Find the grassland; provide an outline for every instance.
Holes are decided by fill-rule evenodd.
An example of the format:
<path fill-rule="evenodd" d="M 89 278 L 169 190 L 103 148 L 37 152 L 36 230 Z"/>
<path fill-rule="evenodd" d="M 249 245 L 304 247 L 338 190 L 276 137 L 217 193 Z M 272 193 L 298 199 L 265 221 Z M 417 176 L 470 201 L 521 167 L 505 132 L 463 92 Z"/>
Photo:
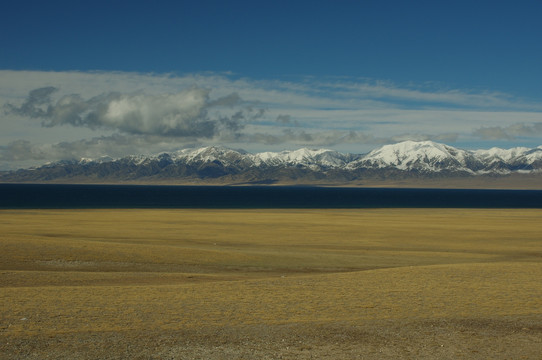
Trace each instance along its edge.
<path fill-rule="evenodd" d="M 542 210 L 368 209 L 354 210 L 0 210 L 0 359 L 46 358 L 233 359 L 458 359 L 539 359 L 542 351 Z"/>

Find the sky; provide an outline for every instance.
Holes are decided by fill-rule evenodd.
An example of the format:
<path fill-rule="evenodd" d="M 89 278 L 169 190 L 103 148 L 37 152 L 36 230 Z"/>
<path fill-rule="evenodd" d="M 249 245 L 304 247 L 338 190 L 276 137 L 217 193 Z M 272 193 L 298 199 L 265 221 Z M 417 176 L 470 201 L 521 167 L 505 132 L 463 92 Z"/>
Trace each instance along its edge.
<path fill-rule="evenodd" d="M 153 154 L 196 146 L 219 145 L 253 152 L 308 148 L 326 148 L 362 154 L 382 145 L 407 140 L 431 140 L 466 149 L 542 146 L 542 2 L 537 0 L 499 1 L 398 1 L 280 1 L 17 1 L 5 0 L 0 21 L 0 170 L 10 170 L 66 159 L 95 158 L 103 156 L 120 157 L 132 154 Z"/>

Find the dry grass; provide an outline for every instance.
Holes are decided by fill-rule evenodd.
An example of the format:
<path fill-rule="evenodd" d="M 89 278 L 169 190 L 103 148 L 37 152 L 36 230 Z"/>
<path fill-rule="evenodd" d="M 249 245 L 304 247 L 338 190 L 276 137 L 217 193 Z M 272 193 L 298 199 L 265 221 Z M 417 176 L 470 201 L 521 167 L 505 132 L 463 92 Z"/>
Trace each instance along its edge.
<path fill-rule="evenodd" d="M 537 359 L 542 351 L 542 210 L 387 209 L 383 210 L 124 210 L 0 211 L 0 358 L 168 358 L 191 359 L 360 358 L 369 359 L 394 358 L 518 358 Z"/>

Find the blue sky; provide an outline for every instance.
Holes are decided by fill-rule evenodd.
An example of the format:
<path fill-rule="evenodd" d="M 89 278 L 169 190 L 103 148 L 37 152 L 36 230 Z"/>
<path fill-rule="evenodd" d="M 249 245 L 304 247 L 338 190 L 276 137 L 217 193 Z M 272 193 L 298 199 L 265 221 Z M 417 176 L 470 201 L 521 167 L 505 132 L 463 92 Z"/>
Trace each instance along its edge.
<path fill-rule="evenodd" d="M 66 1 L 5 1 L 0 19 L 0 145 L 0 168 L 7 169 L 61 159 L 167 151 L 182 147 L 217 144 L 254 151 L 291 149 L 302 147 L 323 147 L 352 152 L 365 152 L 383 144 L 408 139 L 438 141 L 464 148 L 535 146 L 542 145 L 542 2 L 538 1 L 393 1 Z"/>

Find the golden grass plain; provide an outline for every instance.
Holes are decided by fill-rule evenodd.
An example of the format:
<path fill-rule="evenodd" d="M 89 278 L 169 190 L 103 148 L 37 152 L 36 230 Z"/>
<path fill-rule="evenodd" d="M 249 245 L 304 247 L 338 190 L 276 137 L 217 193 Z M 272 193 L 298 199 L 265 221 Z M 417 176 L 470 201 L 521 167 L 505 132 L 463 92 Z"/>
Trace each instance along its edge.
<path fill-rule="evenodd" d="M 7 359 L 47 358 L 236 359 L 392 359 L 472 359 L 539 359 L 542 349 L 542 210 L 476 209 L 243 210 L 0 210 L 0 357 Z"/>

